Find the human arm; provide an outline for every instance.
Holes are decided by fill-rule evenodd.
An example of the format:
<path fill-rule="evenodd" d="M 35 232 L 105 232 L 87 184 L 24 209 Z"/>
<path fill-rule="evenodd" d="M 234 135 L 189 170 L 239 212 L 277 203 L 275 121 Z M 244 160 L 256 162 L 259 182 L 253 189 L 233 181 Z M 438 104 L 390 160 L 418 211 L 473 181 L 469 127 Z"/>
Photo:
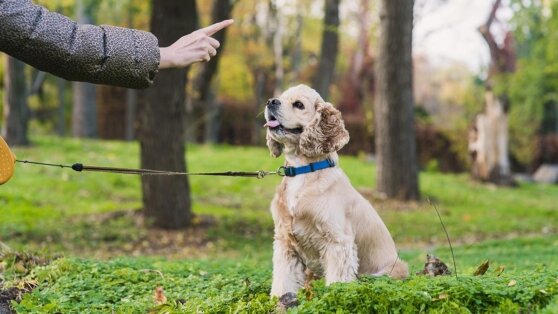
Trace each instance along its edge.
<path fill-rule="evenodd" d="M 232 24 L 233 20 L 226 20 L 209 26 L 182 37 L 169 47 L 159 48 L 157 38 L 149 32 L 104 25 L 99 26 L 79 24 L 64 16 L 50 11 L 27 0 L 0 0 L 0 50 L 9 54 L 41 70 L 52 73 L 68 80 L 80 81 L 134 88 L 145 88 L 152 84 L 158 69 L 185 67 L 195 62 L 208 61 L 215 54 L 220 42 L 210 37 L 214 33 Z"/>
<path fill-rule="evenodd" d="M 41 70 L 49 72 L 66 79 L 134 88 L 145 88 L 151 84 L 158 70 L 160 57 L 157 38 L 152 33 L 118 27 L 103 25 L 99 26 L 81 25 L 60 14 L 49 11 L 43 7 L 34 4 L 29 0 L 0 0 L 0 50 Z"/>

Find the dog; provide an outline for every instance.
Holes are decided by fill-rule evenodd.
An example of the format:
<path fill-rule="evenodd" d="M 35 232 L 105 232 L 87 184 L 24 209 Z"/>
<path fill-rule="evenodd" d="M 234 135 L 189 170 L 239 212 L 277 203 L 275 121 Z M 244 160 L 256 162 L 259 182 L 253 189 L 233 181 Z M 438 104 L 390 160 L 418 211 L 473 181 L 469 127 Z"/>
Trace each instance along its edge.
<path fill-rule="evenodd" d="M 340 168 L 337 153 L 350 139 L 340 113 L 331 103 L 325 102 L 315 90 L 305 85 L 299 85 L 288 89 L 279 96 L 268 101 L 265 110 L 266 143 L 273 157 L 285 156 L 285 166 L 280 168 L 284 177 L 272 201 L 271 208 L 274 224 L 272 296 L 292 299 L 303 285 L 309 272 L 325 278 L 326 284 L 354 281 L 359 275 L 386 275 L 401 280 L 409 275 L 407 264 L 400 260 L 393 240 L 386 226 L 372 206 L 351 184 L 348 178 Z"/>

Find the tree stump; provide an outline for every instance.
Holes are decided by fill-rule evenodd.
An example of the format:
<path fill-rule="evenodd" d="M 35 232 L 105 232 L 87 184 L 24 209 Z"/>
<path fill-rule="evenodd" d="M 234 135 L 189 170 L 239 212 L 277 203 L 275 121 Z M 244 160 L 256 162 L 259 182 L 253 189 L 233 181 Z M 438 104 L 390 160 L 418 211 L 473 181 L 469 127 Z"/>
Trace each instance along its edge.
<path fill-rule="evenodd" d="M 469 133 L 469 152 L 472 159 L 472 174 L 474 178 L 484 182 L 490 182 L 502 185 L 515 185 L 514 181 L 511 175 L 510 164 L 508 153 L 508 119 L 505 101 L 503 101 L 495 96 L 493 92 L 489 90 L 485 93 L 486 108 L 485 112 L 478 115 L 472 128 Z"/>

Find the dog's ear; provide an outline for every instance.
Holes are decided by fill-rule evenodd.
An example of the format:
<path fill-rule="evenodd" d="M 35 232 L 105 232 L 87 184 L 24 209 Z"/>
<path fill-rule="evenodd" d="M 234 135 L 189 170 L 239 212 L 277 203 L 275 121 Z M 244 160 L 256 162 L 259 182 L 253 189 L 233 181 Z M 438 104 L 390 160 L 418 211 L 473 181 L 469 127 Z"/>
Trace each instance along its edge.
<path fill-rule="evenodd" d="M 266 143 L 268 147 L 271 154 L 271 156 L 276 158 L 280 156 L 283 150 L 283 146 L 280 142 L 275 141 L 270 135 L 268 130 L 266 133 Z"/>
<path fill-rule="evenodd" d="M 309 157 L 316 157 L 340 150 L 349 140 L 349 134 L 344 125 L 340 112 L 334 108 L 332 104 L 319 100 L 316 106 L 316 115 L 312 121 L 305 127 L 300 139 L 300 149 L 302 154 Z"/>

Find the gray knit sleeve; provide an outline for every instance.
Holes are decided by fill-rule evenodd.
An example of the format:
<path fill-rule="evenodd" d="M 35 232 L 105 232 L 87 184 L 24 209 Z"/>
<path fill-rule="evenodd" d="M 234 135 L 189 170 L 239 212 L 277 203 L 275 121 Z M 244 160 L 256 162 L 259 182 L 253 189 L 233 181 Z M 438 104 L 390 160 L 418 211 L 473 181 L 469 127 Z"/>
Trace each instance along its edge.
<path fill-rule="evenodd" d="M 43 7 L 34 4 L 29 0 L 0 0 L 0 50 L 37 68 L 69 80 L 80 81 L 134 88 L 144 88 L 151 85 L 158 70 L 160 55 L 157 38 L 149 32 L 111 26 L 81 25 L 58 13 L 50 12 Z"/>

